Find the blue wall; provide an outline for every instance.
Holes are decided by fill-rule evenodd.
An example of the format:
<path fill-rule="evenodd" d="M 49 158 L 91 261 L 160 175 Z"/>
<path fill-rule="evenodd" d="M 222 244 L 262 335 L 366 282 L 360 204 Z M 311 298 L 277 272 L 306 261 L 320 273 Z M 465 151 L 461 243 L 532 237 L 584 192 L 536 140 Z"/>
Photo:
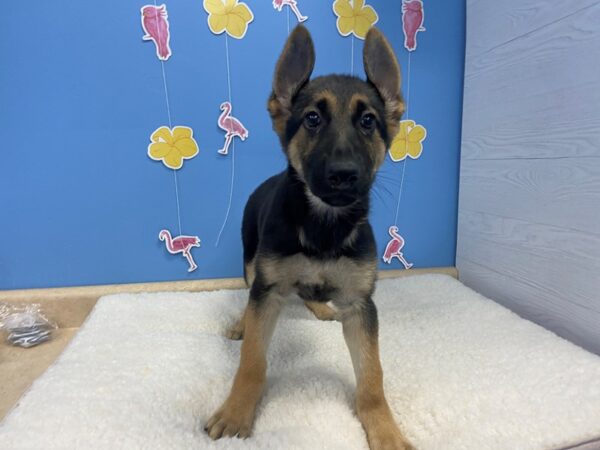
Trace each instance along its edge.
<path fill-rule="evenodd" d="M 251 132 L 247 142 L 236 141 L 236 176 L 231 214 L 219 247 L 214 245 L 226 211 L 232 160 L 215 152 L 223 143 L 223 132 L 216 127 L 219 103 L 227 99 L 225 37 L 210 33 L 201 0 L 167 1 L 173 56 L 165 63 L 174 125 L 192 126 L 201 152 L 178 172 L 182 227 L 184 234 L 199 235 L 203 247 L 192 250 L 199 269 L 188 275 L 184 258 L 168 254 L 157 236 L 162 227 L 178 232 L 173 172 L 145 155 L 151 132 L 167 122 L 161 67 L 152 42 L 142 42 L 139 10 L 145 3 L 110 0 L 100 3 L 34 0 L 6 3 L 0 16 L 0 137 L 0 289 L 172 280 L 239 276 L 242 272 L 240 230 L 242 209 L 249 193 L 265 178 L 286 167 L 265 107 L 274 65 L 287 34 L 287 14 L 274 11 L 270 1 L 246 0 L 256 16 L 243 40 L 229 39 L 233 110 Z M 407 162 L 399 224 L 406 241 L 405 256 L 418 267 L 455 265 L 457 192 L 464 49 L 464 2 L 425 2 L 425 32 L 418 33 L 418 49 L 412 54 L 410 118 L 426 126 L 428 133 L 421 158 Z M 315 40 L 317 55 L 315 74 L 349 72 L 351 39 L 339 36 L 329 0 L 299 0 L 300 9 L 311 18 L 306 23 Z M 393 163 L 387 158 L 374 200 L 372 221 L 381 251 L 387 242 L 387 229 L 393 222 L 402 163 Z M 408 54 L 403 47 L 400 1 L 369 0 L 379 14 L 378 27 L 390 38 L 405 72 Z M 355 39 L 355 70 L 362 76 L 362 41 Z"/>

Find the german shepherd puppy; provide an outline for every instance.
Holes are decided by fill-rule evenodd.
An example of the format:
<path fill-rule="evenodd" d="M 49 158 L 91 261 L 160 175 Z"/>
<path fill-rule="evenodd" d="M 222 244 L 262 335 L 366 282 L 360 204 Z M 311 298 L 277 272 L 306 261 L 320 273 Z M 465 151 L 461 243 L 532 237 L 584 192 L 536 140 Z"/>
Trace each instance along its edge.
<path fill-rule="evenodd" d="M 392 48 L 382 34 L 373 27 L 367 35 L 364 46 L 364 65 L 367 81 L 352 76 L 330 75 L 309 80 L 314 65 L 315 55 L 311 36 L 305 27 L 298 26 L 290 35 L 277 64 L 268 109 L 289 163 L 287 170 L 265 181 L 249 198 L 244 213 L 242 231 L 246 282 L 250 288 L 249 301 L 243 316 L 227 335 L 235 340 L 243 337 L 240 364 L 228 398 L 209 420 L 205 428 L 211 438 L 217 439 L 223 436 L 249 437 L 266 378 L 266 352 L 279 312 L 288 295 L 296 292 L 319 319 L 337 319 L 342 322 L 344 336 L 351 355 L 357 382 L 356 408 L 371 449 L 412 449 L 395 423 L 384 395 L 382 371 L 379 358 L 377 311 L 372 299 L 376 277 L 376 244 L 368 218 L 370 189 L 392 139 L 397 132 L 404 106 L 400 91 L 400 70 Z"/>

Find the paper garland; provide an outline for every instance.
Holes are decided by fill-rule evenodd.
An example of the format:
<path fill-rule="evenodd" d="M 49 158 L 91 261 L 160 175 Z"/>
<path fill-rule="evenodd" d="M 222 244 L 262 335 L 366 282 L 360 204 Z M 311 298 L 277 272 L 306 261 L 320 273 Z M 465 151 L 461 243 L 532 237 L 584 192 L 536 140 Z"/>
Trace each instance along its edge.
<path fill-rule="evenodd" d="M 391 264 L 393 258 L 397 258 L 403 265 L 405 269 L 409 269 L 414 265 L 406 260 L 402 252 L 405 242 L 402 236 L 398 232 L 398 227 L 394 225 L 389 227 L 388 233 L 390 234 L 391 238 L 386 247 L 383 257 L 383 261 L 388 264 Z"/>
<path fill-rule="evenodd" d="M 335 0 L 332 5 L 334 13 L 337 17 L 336 24 L 339 33 L 343 36 L 347 36 L 351 35 L 364 40 L 368 31 L 374 24 L 378 22 L 379 17 L 375 10 L 372 6 L 364 4 L 364 0 Z"/>
<path fill-rule="evenodd" d="M 406 111 L 405 120 L 401 120 L 398 134 L 394 138 L 390 146 L 389 153 L 390 157 L 393 162 L 403 161 L 402 166 L 401 178 L 394 220 L 393 224 L 397 224 L 403 190 L 407 158 L 416 159 L 421 156 L 423 149 L 423 142 L 428 134 L 425 127 L 409 119 L 411 72 L 411 53 L 417 49 L 417 33 L 426 30 L 423 26 L 424 18 L 423 0 L 402 0 L 402 21 L 404 38 L 404 46 L 408 52 L 407 86 L 406 99 Z M 391 225 L 388 230 L 391 238 L 387 245 L 382 258 L 386 264 L 391 264 L 394 258 L 401 262 L 405 269 L 409 269 L 414 265 L 405 260 L 402 250 L 406 242 L 399 233 L 398 225 Z"/>
<path fill-rule="evenodd" d="M 248 6 L 244 3 L 237 0 L 204 0 L 203 6 L 208 15 L 207 19 L 209 28 L 214 34 L 220 34 L 225 32 L 230 36 L 237 39 L 242 39 L 245 35 L 247 31 L 249 23 L 253 21 L 254 15 Z"/>
<path fill-rule="evenodd" d="M 145 34 L 142 39 L 146 41 L 153 41 L 156 47 L 156 54 L 159 59 L 163 61 L 168 60 L 172 53 L 169 44 L 170 36 L 168 16 L 165 3 L 160 6 L 152 5 L 146 5 L 141 8 L 141 24 Z"/>
<path fill-rule="evenodd" d="M 243 141 L 248 137 L 249 133 L 242 123 L 235 117 L 231 116 L 232 106 L 229 101 L 225 101 L 220 105 L 221 113 L 217 121 L 219 127 L 226 132 L 225 136 L 225 140 L 223 148 L 219 149 L 218 154 L 227 155 L 229 151 L 229 146 L 234 138 L 237 137 Z"/>
<path fill-rule="evenodd" d="M 305 22 L 310 17 L 302 15 L 297 5 L 297 0 L 273 0 L 272 4 L 277 11 L 281 12 L 284 6 L 288 6 L 292 10 L 296 17 L 299 23 Z"/>
<path fill-rule="evenodd" d="M 147 153 L 152 160 L 160 161 L 174 172 L 176 193 L 178 192 L 176 171 L 182 167 L 184 161 L 197 155 L 199 151 L 191 128 L 182 126 L 172 126 L 171 122 L 164 62 L 171 57 L 169 21 L 165 3 L 159 6 L 155 4 L 141 7 L 141 22 L 144 33 L 143 40 L 154 42 L 157 56 L 163 65 L 163 78 L 169 116 L 169 126 L 161 126 L 152 133 Z M 208 15 L 207 21 L 210 31 L 217 35 L 224 33 L 236 39 L 243 39 L 254 16 L 247 4 L 238 0 L 203 0 L 203 6 Z M 336 26 L 340 35 L 365 39 L 367 32 L 380 19 L 373 7 L 365 4 L 365 0 L 335 0 L 331 6 L 336 17 Z M 423 126 L 408 118 L 400 122 L 400 128 L 389 149 L 390 158 L 395 162 L 404 161 L 395 219 L 397 223 L 407 156 L 414 160 L 421 156 L 427 131 Z M 226 41 L 227 74 L 229 99 L 221 104 L 221 112 L 216 124 L 225 132 L 225 143 L 218 153 L 227 156 L 236 136 L 243 141 L 249 136 L 248 129 L 235 117 L 231 115 L 232 108 L 228 45 Z M 423 31 L 424 13 L 422 0 L 402 0 L 402 23 L 405 50 L 412 52 L 417 49 L 417 33 Z M 173 254 L 180 253 L 188 260 L 190 272 L 197 268 L 191 253 L 191 248 L 200 246 L 199 237 L 182 235 L 180 223 L 180 235 L 172 239 L 169 230 L 163 229 L 158 237 L 166 243 L 168 251 Z M 395 224 L 388 228 L 391 238 L 386 247 L 383 257 L 384 262 L 390 264 L 395 257 L 408 269 L 413 266 L 404 257 L 402 250 L 405 243 Z M 289 25 L 289 10 L 293 12 L 300 23 L 309 19 L 299 11 L 297 0 L 272 0 L 273 8 L 281 12 L 284 6 L 288 6 L 288 29 Z M 232 179 L 230 200 L 225 219 L 217 240 L 217 246 L 227 221 L 233 192 L 234 166 L 232 166 Z M 410 56 L 409 52 L 407 103 L 410 95 Z M 354 45 L 352 41 L 351 72 L 354 73 Z M 179 201 L 177 193 L 179 224 Z"/>
<path fill-rule="evenodd" d="M 176 254 L 181 253 L 187 260 L 189 265 L 188 272 L 191 272 L 197 269 L 197 266 L 190 251 L 194 247 L 200 247 L 200 239 L 196 236 L 190 236 L 180 235 L 174 238 L 173 238 L 168 230 L 164 229 L 159 232 L 159 239 L 165 242 L 166 249 L 171 254 Z"/>
<path fill-rule="evenodd" d="M 197 266 L 191 254 L 191 248 L 200 246 L 200 239 L 196 236 L 187 236 L 182 234 L 181 218 L 177 172 L 183 165 L 184 160 L 193 158 L 199 153 L 198 145 L 193 136 L 193 130 L 185 126 L 172 126 L 171 113 L 165 66 L 165 61 L 169 59 L 172 53 L 170 47 L 170 28 L 167 10 L 165 3 L 159 6 L 155 5 L 146 5 L 141 8 L 141 23 L 144 33 L 143 40 L 155 42 L 157 56 L 160 61 L 168 122 L 168 126 L 162 126 L 158 128 L 151 134 L 147 152 L 148 157 L 156 161 L 160 161 L 167 167 L 173 170 L 175 192 L 177 211 L 177 221 L 179 229 L 179 235 L 173 238 L 167 229 L 160 230 L 159 239 L 165 241 L 167 250 L 171 254 L 181 253 L 187 260 L 189 265 L 188 272 L 196 270 Z"/>
<path fill-rule="evenodd" d="M 402 0 L 402 15 L 403 31 L 405 36 L 404 45 L 407 50 L 413 52 L 417 47 L 417 41 L 416 36 L 418 32 L 426 30 L 423 26 L 424 18 L 423 0 Z"/>
<path fill-rule="evenodd" d="M 153 132 L 150 138 L 151 142 L 148 147 L 148 156 L 152 159 L 158 161 L 162 161 L 165 166 L 171 169 L 177 170 L 182 167 L 184 159 L 190 159 L 197 155 L 199 151 L 198 146 L 193 136 L 193 130 L 185 126 L 177 126 L 172 129 L 165 126 L 161 126 Z"/>
<path fill-rule="evenodd" d="M 245 140 L 248 136 L 248 131 L 239 120 L 230 115 L 233 103 L 232 97 L 228 35 L 240 40 L 245 36 L 249 23 L 253 21 L 254 15 L 246 4 L 237 0 L 204 0 L 203 6 L 208 15 L 207 19 L 208 27 L 213 34 L 225 34 L 225 57 L 227 72 L 227 82 L 228 100 L 220 105 L 222 112 L 217 121 L 217 125 L 226 132 L 224 146 L 217 152 L 223 155 L 229 154 L 229 145 L 232 144 L 231 159 L 231 179 L 228 204 L 224 220 L 217 237 L 215 246 L 218 246 L 228 220 L 233 198 L 233 190 L 235 178 L 235 137 Z"/>
<path fill-rule="evenodd" d="M 412 120 L 402 120 L 400 123 L 400 128 L 398 133 L 393 140 L 391 144 L 388 152 L 392 161 L 397 162 L 404 160 L 407 156 L 413 159 L 416 159 L 420 157 L 423 149 L 423 141 L 427 135 L 427 131 L 422 125 L 418 125 Z"/>

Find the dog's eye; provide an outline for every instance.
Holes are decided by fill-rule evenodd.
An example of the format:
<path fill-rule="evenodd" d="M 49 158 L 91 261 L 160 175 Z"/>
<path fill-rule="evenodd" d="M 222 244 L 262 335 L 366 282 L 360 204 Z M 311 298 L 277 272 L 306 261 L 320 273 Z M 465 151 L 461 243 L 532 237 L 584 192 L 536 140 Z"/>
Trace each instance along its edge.
<path fill-rule="evenodd" d="M 305 126 L 310 129 L 315 129 L 319 126 L 321 122 L 321 118 L 317 112 L 312 111 L 308 113 L 307 113 L 304 120 Z"/>
<path fill-rule="evenodd" d="M 373 129 L 375 125 L 375 116 L 370 113 L 366 113 L 368 114 L 363 115 L 360 121 L 360 124 L 362 128 L 369 131 Z"/>

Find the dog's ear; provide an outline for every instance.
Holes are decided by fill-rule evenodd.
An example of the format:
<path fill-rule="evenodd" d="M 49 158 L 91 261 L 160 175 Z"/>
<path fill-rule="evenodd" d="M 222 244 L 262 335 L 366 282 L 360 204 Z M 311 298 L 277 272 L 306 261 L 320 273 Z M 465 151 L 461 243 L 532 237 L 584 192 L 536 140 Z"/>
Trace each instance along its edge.
<path fill-rule="evenodd" d="M 268 103 L 268 108 L 272 118 L 274 129 L 283 140 L 286 124 L 291 114 L 292 99 L 298 91 L 308 80 L 313 70 L 315 59 L 315 54 L 312 40 L 308 31 L 304 26 L 298 25 L 289 36 L 277 63 L 273 81 L 273 91 Z"/>
<path fill-rule="evenodd" d="M 377 29 L 373 27 L 367 33 L 364 46 L 363 56 L 364 66 L 368 81 L 376 88 L 385 104 L 386 116 L 386 121 L 389 135 L 391 139 L 397 134 L 399 126 L 399 121 L 404 110 L 404 105 L 401 94 L 401 77 L 399 65 L 393 50 L 384 35 Z"/>

